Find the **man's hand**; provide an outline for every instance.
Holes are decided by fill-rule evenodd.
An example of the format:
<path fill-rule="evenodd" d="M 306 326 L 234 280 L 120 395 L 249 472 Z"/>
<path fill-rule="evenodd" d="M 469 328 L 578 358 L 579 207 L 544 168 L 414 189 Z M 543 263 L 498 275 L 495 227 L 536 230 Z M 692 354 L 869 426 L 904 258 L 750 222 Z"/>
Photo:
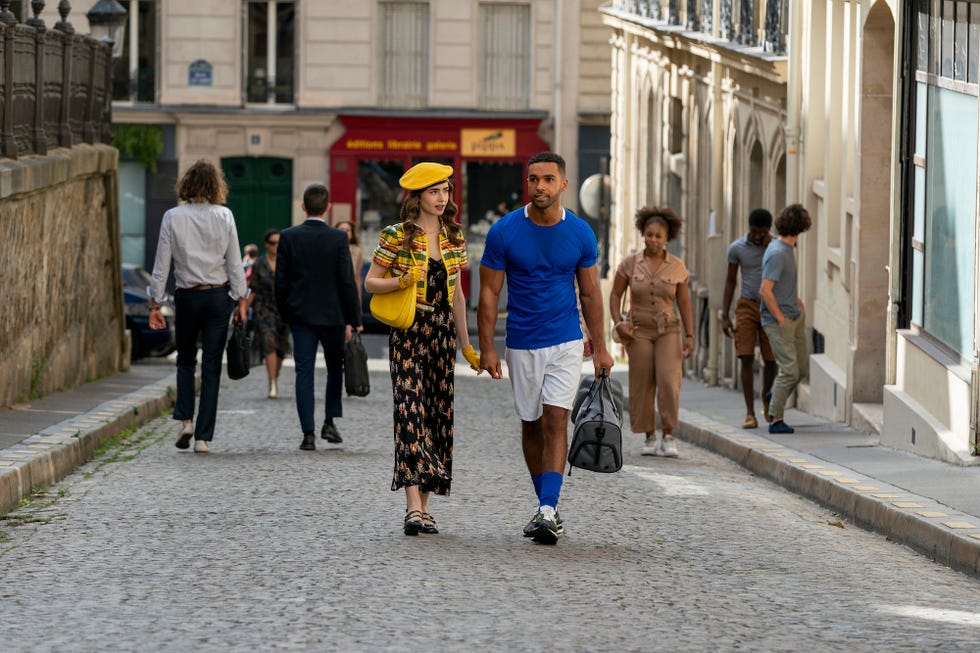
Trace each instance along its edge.
<path fill-rule="evenodd" d="M 734 334 L 733 324 L 729 316 L 725 315 L 722 320 L 722 328 L 724 335 L 730 338 L 733 338 Z"/>
<path fill-rule="evenodd" d="M 152 330 L 160 330 L 166 328 L 166 322 L 164 317 L 159 310 L 154 310 L 149 313 L 149 325 Z"/>
<path fill-rule="evenodd" d="M 481 370 L 485 370 L 490 373 L 491 378 L 498 379 L 502 379 L 502 368 L 499 356 L 494 350 L 489 350 L 481 352 L 479 366 Z"/>
<path fill-rule="evenodd" d="M 600 371 L 604 369 L 606 372 L 607 377 L 614 364 L 614 360 L 608 350 L 603 347 L 600 351 L 596 351 L 593 356 L 593 360 L 596 378 L 600 377 Z"/>
<path fill-rule="evenodd" d="M 232 318 L 233 322 L 240 322 L 245 324 L 247 320 L 247 304 L 246 299 L 242 298 L 238 300 L 236 309 L 233 314 Z"/>

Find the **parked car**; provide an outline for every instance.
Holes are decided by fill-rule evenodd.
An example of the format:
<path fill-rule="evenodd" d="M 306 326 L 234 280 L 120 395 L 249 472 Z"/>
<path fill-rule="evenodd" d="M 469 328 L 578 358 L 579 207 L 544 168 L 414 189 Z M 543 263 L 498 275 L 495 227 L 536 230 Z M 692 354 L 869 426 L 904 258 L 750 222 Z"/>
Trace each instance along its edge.
<path fill-rule="evenodd" d="M 174 313 L 172 307 L 167 304 L 162 305 L 161 310 L 167 325 L 165 329 L 154 330 L 149 327 L 149 306 L 150 300 L 147 290 L 152 277 L 144 268 L 130 264 L 122 264 L 122 274 L 124 309 L 126 320 L 126 327 L 131 336 L 131 361 L 150 356 L 167 356 L 176 349 L 174 325 Z"/>

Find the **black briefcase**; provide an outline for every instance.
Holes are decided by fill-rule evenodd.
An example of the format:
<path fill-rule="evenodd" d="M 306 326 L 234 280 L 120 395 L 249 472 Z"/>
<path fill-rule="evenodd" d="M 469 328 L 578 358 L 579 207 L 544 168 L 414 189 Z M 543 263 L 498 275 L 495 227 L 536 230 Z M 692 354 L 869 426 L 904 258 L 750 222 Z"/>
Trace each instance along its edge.
<path fill-rule="evenodd" d="M 350 341 L 346 342 L 344 363 L 345 383 L 346 395 L 364 397 L 370 393 L 370 381 L 368 367 L 368 355 L 359 334 L 356 330 L 352 333 Z"/>
<path fill-rule="evenodd" d="M 238 320 L 233 322 L 226 350 L 227 364 L 227 372 L 230 379 L 237 380 L 246 377 L 249 373 L 251 358 L 251 336 L 246 333 L 245 326 L 242 321 Z"/>

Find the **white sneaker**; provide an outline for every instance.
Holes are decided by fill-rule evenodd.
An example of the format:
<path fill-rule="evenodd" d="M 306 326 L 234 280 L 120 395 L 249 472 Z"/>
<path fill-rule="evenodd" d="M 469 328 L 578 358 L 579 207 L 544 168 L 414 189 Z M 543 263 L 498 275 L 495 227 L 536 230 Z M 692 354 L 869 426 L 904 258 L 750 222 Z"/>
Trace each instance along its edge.
<path fill-rule="evenodd" d="M 644 446 L 642 450 L 642 455 L 649 456 L 656 456 L 661 455 L 661 438 L 659 433 L 647 436 Z"/>
<path fill-rule="evenodd" d="M 269 385 L 268 398 L 271 399 L 278 399 L 278 392 L 277 379 L 273 379 L 269 381 Z"/>
<path fill-rule="evenodd" d="M 675 443 L 675 440 L 673 436 L 667 436 L 662 439 L 660 455 L 673 458 L 679 457 L 679 453 Z"/>
<path fill-rule="evenodd" d="M 201 440 L 195 440 L 194 451 L 196 453 L 209 453 L 210 449 L 207 441 Z"/>

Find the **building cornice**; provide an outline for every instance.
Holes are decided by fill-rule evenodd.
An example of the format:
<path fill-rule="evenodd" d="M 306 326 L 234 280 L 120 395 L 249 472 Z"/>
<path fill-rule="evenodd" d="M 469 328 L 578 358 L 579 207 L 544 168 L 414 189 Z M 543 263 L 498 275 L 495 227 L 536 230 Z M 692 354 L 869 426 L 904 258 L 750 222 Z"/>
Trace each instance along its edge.
<path fill-rule="evenodd" d="M 388 109 L 349 106 L 302 108 L 291 106 L 278 108 L 202 105 L 168 105 L 113 103 L 113 121 L 125 123 L 164 124 L 177 122 L 179 116 L 183 119 L 196 119 L 213 120 L 215 116 L 236 117 L 246 117 L 259 123 L 292 123 L 310 120 L 321 120 L 325 117 L 334 118 L 340 115 L 371 116 L 382 118 L 440 118 L 490 120 L 542 120 L 548 117 L 548 112 L 539 110 L 525 111 L 489 111 L 460 108 L 433 108 L 416 110 Z"/>

